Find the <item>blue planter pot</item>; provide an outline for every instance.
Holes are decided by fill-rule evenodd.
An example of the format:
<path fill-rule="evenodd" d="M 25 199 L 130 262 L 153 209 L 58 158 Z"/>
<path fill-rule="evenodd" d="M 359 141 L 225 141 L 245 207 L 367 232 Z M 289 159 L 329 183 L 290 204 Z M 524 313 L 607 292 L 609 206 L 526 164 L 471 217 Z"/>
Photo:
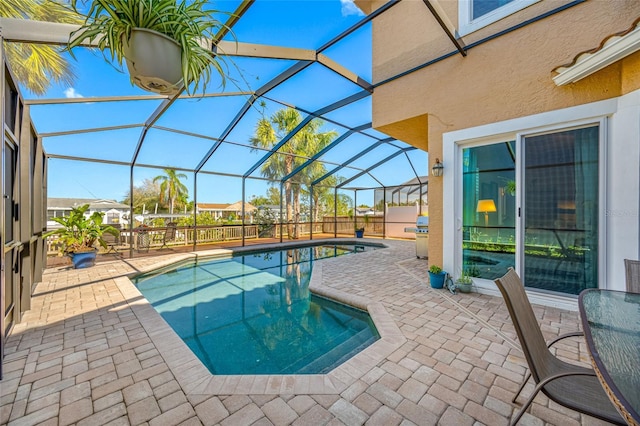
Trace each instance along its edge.
<path fill-rule="evenodd" d="M 355 230 L 355 234 L 356 238 L 363 238 L 364 232 L 364 230 Z"/>
<path fill-rule="evenodd" d="M 442 289 L 444 285 L 444 282 L 446 277 L 446 273 L 447 272 L 443 271 L 437 274 L 436 274 L 429 272 L 429 279 L 431 287 L 437 289 Z"/>
<path fill-rule="evenodd" d="M 74 269 L 78 269 L 87 268 L 95 265 L 97 251 L 92 251 L 88 252 L 71 253 L 70 256 L 73 263 Z"/>

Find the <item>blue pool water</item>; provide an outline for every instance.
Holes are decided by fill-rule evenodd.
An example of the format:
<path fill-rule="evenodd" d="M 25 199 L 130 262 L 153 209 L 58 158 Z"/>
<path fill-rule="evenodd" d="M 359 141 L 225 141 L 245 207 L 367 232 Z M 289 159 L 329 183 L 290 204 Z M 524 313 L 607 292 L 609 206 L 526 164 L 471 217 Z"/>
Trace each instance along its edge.
<path fill-rule="evenodd" d="M 134 281 L 139 290 L 213 374 L 317 374 L 326 373 L 378 339 L 379 335 L 367 313 L 311 294 L 308 285 L 314 260 L 341 255 L 355 255 L 355 251 L 372 250 L 366 246 L 336 246 L 318 245 L 284 250 L 245 254 L 224 259 L 202 260 L 138 277 Z"/>

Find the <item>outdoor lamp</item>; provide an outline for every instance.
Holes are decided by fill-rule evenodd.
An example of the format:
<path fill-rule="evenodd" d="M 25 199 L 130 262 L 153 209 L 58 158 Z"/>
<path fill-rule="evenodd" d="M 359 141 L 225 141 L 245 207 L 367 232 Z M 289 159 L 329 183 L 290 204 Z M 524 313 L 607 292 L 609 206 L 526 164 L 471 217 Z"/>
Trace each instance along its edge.
<path fill-rule="evenodd" d="M 442 163 L 440 162 L 439 158 L 436 158 L 435 163 L 432 167 L 432 176 L 438 177 L 442 176 L 444 167 Z"/>
<path fill-rule="evenodd" d="M 488 213 L 491 212 L 495 212 L 497 211 L 496 206 L 493 199 L 482 199 L 478 201 L 476 212 L 480 213 L 484 213 L 485 215 L 485 227 L 488 227 L 488 220 L 489 218 Z"/>

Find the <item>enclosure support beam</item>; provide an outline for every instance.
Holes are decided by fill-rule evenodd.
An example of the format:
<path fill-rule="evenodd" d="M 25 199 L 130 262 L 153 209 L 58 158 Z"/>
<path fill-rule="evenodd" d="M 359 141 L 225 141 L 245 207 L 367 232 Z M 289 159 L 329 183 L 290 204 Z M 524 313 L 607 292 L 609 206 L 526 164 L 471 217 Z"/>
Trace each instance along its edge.
<path fill-rule="evenodd" d="M 313 114 L 306 117 L 290 132 L 265 155 L 248 170 L 244 175 L 246 177 L 251 175 L 256 170 L 284 145 L 291 139 L 311 121 L 318 116 L 327 113 L 364 98 L 371 95 L 368 91 L 364 90 L 334 103 L 318 110 Z"/>
<path fill-rule="evenodd" d="M 197 231 L 197 188 L 198 174 L 194 172 L 194 195 L 193 200 L 194 198 L 193 211 L 193 250 L 195 251 L 197 247 L 198 232 Z M 187 233 L 185 229 L 185 244 L 186 246 Z"/>
<path fill-rule="evenodd" d="M 337 204 L 338 206 L 337 197 L 337 188 L 334 187 L 334 238 L 337 238 Z"/>
<path fill-rule="evenodd" d="M 366 169 L 336 186 L 340 188 L 360 177 L 383 164 L 388 161 L 403 153 L 403 152 L 418 149 L 414 147 L 408 147 L 399 150 L 376 163 L 370 167 Z"/>
<path fill-rule="evenodd" d="M 423 1 L 441 27 L 463 57 L 467 56 L 465 43 L 457 36 L 457 32 L 445 13 L 442 9 L 437 1 L 423 0 Z"/>
<path fill-rule="evenodd" d="M 242 237 L 241 244 L 244 248 L 245 244 L 245 208 L 246 186 L 246 178 L 243 177 L 241 183 L 242 181 L 241 190 L 242 195 L 241 200 L 241 213 L 242 217 L 241 221 L 242 225 Z"/>
<path fill-rule="evenodd" d="M 374 143 L 359 153 L 355 155 L 321 177 L 312 182 L 312 185 L 315 185 L 324 180 L 330 176 L 334 174 L 352 162 L 365 155 L 382 144 L 388 142 L 395 140 L 394 138 L 389 138 L 381 140 Z"/>
<path fill-rule="evenodd" d="M 281 179 L 282 182 L 285 182 L 297 174 L 316 160 L 332 149 L 341 142 L 345 139 L 352 135 L 352 134 L 366 129 L 371 128 L 372 123 L 368 123 L 349 130 L 329 144 L 324 148 L 316 153 L 301 165 L 294 169 L 292 172 Z"/>
<path fill-rule="evenodd" d="M 276 87 L 285 81 L 290 77 L 305 69 L 313 63 L 312 61 L 300 61 L 295 64 L 259 88 L 246 102 L 241 109 L 223 132 L 219 139 L 209 150 L 205 155 L 196 168 L 197 172 L 201 170 L 209 159 L 244 116 L 253 105 L 258 98 L 262 96 L 270 90 Z"/>
<path fill-rule="evenodd" d="M 386 224 L 387 214 L 386 195 L 386 187 L 383 187 L 383 203 L 382 207 L 383 211 L 383 238 L 386 238 Z"/>

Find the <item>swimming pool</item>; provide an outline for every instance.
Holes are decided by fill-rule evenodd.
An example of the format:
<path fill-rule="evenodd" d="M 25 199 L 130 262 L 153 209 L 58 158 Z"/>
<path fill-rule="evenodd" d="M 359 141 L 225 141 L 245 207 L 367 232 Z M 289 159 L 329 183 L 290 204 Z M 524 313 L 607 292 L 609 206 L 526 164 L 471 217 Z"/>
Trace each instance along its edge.
<path fill-rule="evenodd" d="M 306 246 L 274 251 L 252 252 L 229 258 L 202 260 L 179 265 L 173 268 L 140 276 L 133 280 L 139 290 L 213 374 L 320 374 L 328 372 L 377 340 L 380 336 L 366 312 L 311 294 L 308 287 L 314 260 L 370 250 L 374 247 L 358 244 L 357 246 L 329 245 Z"/>

